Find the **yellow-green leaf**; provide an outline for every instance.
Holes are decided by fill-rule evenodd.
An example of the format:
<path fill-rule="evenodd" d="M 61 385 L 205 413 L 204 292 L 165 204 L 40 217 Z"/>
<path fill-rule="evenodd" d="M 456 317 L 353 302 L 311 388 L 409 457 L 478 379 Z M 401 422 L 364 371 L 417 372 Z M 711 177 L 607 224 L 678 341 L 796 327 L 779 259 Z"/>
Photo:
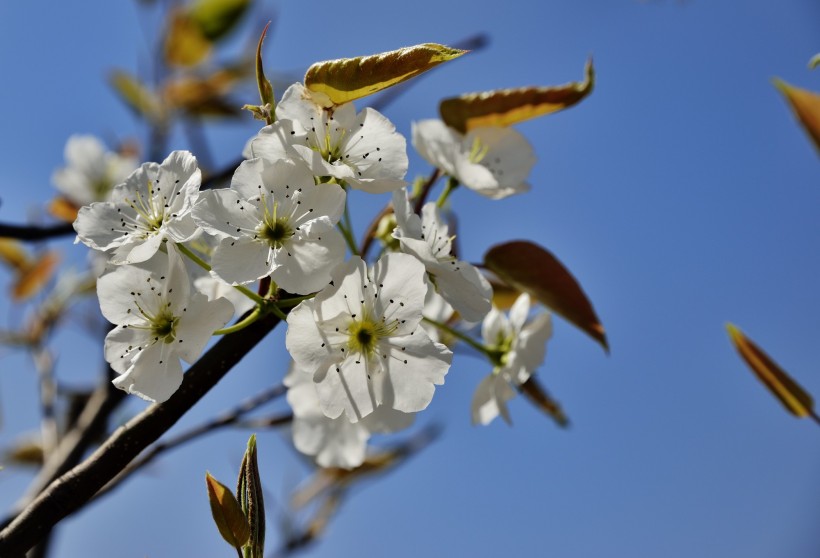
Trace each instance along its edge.
<path fill-rule="evenodd" d="M 781 80 L 775 78 L 773 81 L 775 85 L 785 97 L 796 117 L 814 142 L 816 148 L 820 151 L 820 94 L 793 86 Z"/>
<path fill-rule="evenodd" d="M 234 548 L 240 548 L 248 542 L 250 535 L 250 526 L 233 493 L 229 489 L 206 472 L 206 482 L 209 501 L 213 518 L 223 539 Z"/>
<path fill-rule="evenodd" d="M 784 406 L 789 412 L 798 417 L 813 416 L 813 398 L 758 346 L 744 335 L 737 327 L 729 323 L 726 328 L 737 351 L 756 376 Z"/>
<path fill-rule="evenodd" d="M 532 403 L 540 410 L 553 419 L 560 427 L 565 428 L 569 427 L 569 421 L 562 408 L 559 402 L 553 398 L 547 391 L 537 380 L 535 376 L 531 376 L 525 382 L 518 387 L 519 391 Z"/>
<path fill-rule="evenodd" d="M 214 42 L 226 36 L 236 26 L 251 4 L 251 0 L 197 0 L 188 8 L 187 13 L 191 20 L 197 25 L 205 39 Z"/>
<path fill-rule="evenodd" d="M 140 116 L 146 118 L 149 122 L 158 123 L 162 121 L 162 109 L 159 101 L 155 95 L 138 80 L 126 72 L 121 70 L 115 70 L 109 74 L 109 83 L 127 105 Z"/>
<path fill-rule="evenodd" d="M 374 55 L 326 61 L 315 63 L 307 70 L 304 80 L 305 87 L 313 93 L 316 101 L 326 106 L 340 105 L 372 94 L 409 79 L 426 71 L 441 63 L 457 58 L 469 51 L 456 49 L 433 43 L 427 43 Z"/>
<path fill-rule="evenodd" d="M 586 64 L 584 81 L 549 87 L 527 87 L 497 90 L 467 94 L 443 100 L 440 105 L 440 113 L 444 122 L 449 126 L 463 133 L 478 127 L 491 126 L 508 126 L 529 119 L 559 111 L 578 103 L 591 93 L 594 86 L 594 70 L 591 58 Z"/>
<path fill-rule="evenodd" d="M 577 281 L 559 260 L 547 250 L 529 241 L 513 241 L 491 247 L 484 257 L 484 265 L 500 279 L 517 290 L 528 293 L 537 300 L 568 320 L 601 344 L 605 351 L 609 350 L 605 331 L 589 300 Z"/>
<path fill-rule="evenodd" d="M 212 42 L 205 34 L 198 23 L 187 13 L 180 11 L 176 11 L 171 14 L 164 42 L 164 53 L 166 62 L 170 65 L 188 67 L 196 65 L 205 60 L 211 52 Z"/>
<path fill-rule="evenodd" d="M 808 65 L 809 69 L 813 69 L 817 68 L 820 63 L 820 53 L 818 53 L 811 58 Z"/>

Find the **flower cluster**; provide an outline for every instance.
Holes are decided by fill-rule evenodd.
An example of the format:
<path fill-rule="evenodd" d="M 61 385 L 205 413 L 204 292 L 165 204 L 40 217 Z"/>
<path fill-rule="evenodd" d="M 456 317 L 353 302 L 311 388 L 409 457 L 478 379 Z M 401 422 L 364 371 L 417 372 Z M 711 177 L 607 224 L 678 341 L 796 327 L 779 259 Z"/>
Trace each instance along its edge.
<path fill-rule="evenodd" d="M 161 163 L 145 163 L 123 178 L 105 197 L 75 197 L 84 204 L 74 224 L 78 241 L 103 254 L 108 263 L 97 284 L 101 312 L 115 326 L 105 340 L 105 357 L 118 375 L 114 385 L 155 403 L 167 400 L 183 382 L 183 362 L 196 362 L 213 334 L 233 333 L 271 311 L 287 321 L 286 345 L 293 362 L 284 380 L 293 412 L 294 444 L 323 466 L 355 467 L 363 462 L 370 434 L 394 432 L 411 425 L 415 414 L 427 408 L 451 366 L 454 345 L 462 341 L 494 365 L 491 375 L 480 383 L 473 399 L 473 421 L 485 425 L 500 413 L 509 422 L 506 403 L 542 362 L 551 323 L 546 312 L 528 322 L 530 298 L 522 294 L 507 318 L 493 306 L 493 289 L 481 270 L 457 257 L 445 211 L 450 193 L 460 183 L 494 200 L 524 191 L 534 157 L 528 143 L 512 128 L 482 127 L 463 135 L 439 121 L 426 120 L 413 125 L 413 146 L 449 180 L 437 202 L 425 202 L 433 184 L 409 192 L 405 178 L 408 166 L 405 139 L 385 116 L 369 107 L 357 112 L 352 103 L 317 103 L 306 85 L 293 84 L 275 107 L 275 118 L 246 143 L 245 160 L 235 170 L 229 187 L 200 191 L 202 177 L 193 153 L 175 150 Z M 347 208 L 353 191 L 392 195 L 380 257 L 369 260 L 354 238 Z M 80 182 L 79 171 L 66 169 L 54 176 L 61 187 Z M 71 139 L 69 153 L 90 152 L 98 149 L 88 140 Z M 102 172 L 95 163 L 86 181 L 98 180 Z M 473 338 L 474 325 L 483 321 L 481 342 Z M 243 316 L 236 325 L 225 327 L 234 315 Z"/>

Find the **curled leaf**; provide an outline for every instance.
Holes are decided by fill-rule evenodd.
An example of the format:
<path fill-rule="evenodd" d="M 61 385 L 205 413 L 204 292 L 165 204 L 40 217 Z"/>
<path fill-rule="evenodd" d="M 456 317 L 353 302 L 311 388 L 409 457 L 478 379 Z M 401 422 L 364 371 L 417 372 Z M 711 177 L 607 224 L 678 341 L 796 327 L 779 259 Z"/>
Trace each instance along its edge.
<path fill-rule="evenodd" d="M 493 126 L 507 126 L 533 118 L 562 110 L 578 103 L 591 93 L 594 86 L 594 67 L 591 59 L 586 62 L 584 81 L 549 87 L 525 87 L 466 94 L 458 97 L 443 100 L 440 105 L 440 113 L 444 122 L 449 126 L 463 133 L 478 127 Z"/>
<path fill-rule="evenodd" d="M 369 95 L 411 78 L 432 68 L 441 63 L 457 58 L 469 51 L 451 48 L 435 43 L 427 43 L 374 55 L 318 62 L 310 66 L 305 75 L 304 82 L 306 88 L 316 95 L 314 100 L 326 106 L 340 105 Z"/>
<path fill-rule="evenodd" d="M 604 328 L 586 295 L 577 281 L 559 260 L 547 250 L 529 241 L 513 241 L 491 247 L 484 256 L 484 265 L 506 284 L 522 292 L 527 292 L 534 298 L 571 322 L 598 342 L 607 353 L 609 349 Z"/>
<path fill-rule="evenodd" d="M 213 518 L 221 535 L 226 542 L 235 548 L 240 548 L 248 542 L 250 535 L 250 526 L 240 506 L 232 492 L 208 473 L 206 473 L 206 482 L 209 501 Z"/>
<path fill-rule="evenodd" d="M 729 323 L 726 328 L 737 351 L 756 376 L 782 404 L 790 413 L 800 418 L 808 416 L 814 416 L 812 397 L 757 345 L 749 339 L 733 324 Z"/>
<path fill-rule="evenodd" d="M 817 149 L 820 150 L 820 94 L 790 85 L 783 81 L 775 78 L 773 82 L 785 97 L 798 120 L 812 139 Z"/>

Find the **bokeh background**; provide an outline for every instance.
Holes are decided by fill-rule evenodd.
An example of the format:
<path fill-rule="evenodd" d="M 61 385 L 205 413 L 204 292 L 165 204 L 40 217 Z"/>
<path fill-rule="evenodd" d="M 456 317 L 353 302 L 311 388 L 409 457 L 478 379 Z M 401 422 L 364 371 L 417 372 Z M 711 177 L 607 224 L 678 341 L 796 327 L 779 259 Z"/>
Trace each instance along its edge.
<path fill-rule="evenodd" d="M 723 324 L 734 321 L 814 394 L 820 394 L 820 290 L 820 190 L 817 153 L 770 81 L 774 75 L 807 89 L 820 90 L 820 70 L 809 72 L 806 62 L 820 50 L 820 5 L 816 1 L 626 0 L 335 2 L 318 1 L 268 4 L 244 22 L 244 36 L 256 36 L 275 7 L 276 23 L 265 45 L 266 68 L 299 76 L 313 61 L 379 52 L 422 42 L 451 43 L 484 31 L 490 46 L 442 67 L 417 83 L 384 112 L 407 135 L 412 120 L 436 116 L 439 99 L 469 91 L 580 80 L 586 57 L 593 55 L 599 79 L 593 95 L 573 109 L 517 126 L 538 153 L 530 194 L 493 202 L 462 188 L 451 198 L 460 222 L 459 241 L 465 258 L 477 262 L 490 244 L 527 237 L 552 250 L 580 280 L 608 331 L 611 355 L 560 318 L 539 376 L 564 406 L 573 426 L 563 432 L 520 397 L 511 404 L 514 426 L 472 427 L 468 416 L 472 391 L 489 368 L 486 362 L 462 352 L 418 425 L 443 424 L 441 438 L 394 473 L 356 488 L 323 538 L 305 556 L 446 556 L 815 557 L 820 555 L 820 429 L 790 417 L 750 374 L 729 343 Z M 144 74 L 161 20 L 135 2 L 0 2 L 0 222 L 42 219 L 42 205 L 54 195 L 49 176 L 63 161 L 63 146 L 72 133 L 93 133 L 112 143 L 128 138 L 145 139 L 144 128 L 112 93 L 104 78 L 115 66 Z M 232 485 L 249 432 L 228 430 L 177 450 L 106 498 L 59 524 L 53 556 L 231 556 L 211 522 L 203 479 L 205 471 Z M 175 432 L 198 423 L 281 378 L 288 364 L 281 330 L 269 337 L 178 423 Z M 26 354 L 5 350 L 0 357 L 0 446 L 8 447 L 38 423 L 34 372 Z M 277 526 L 284 521 L 289 492 L 310 470 L 287 444 L 287 432 L 259 434 L 260 462 L 268 493 L 269 549 L 277 547 Z M 60 378 L 68 386 L 89 386 L 97 376 L 102 356 L 77 317 L 55 338 Z M 217 163 L 232 161 L 258 126 L 250 117 L 206 128 Z M 33 473 L 11 467 L 0 472 L 0 509 L 6 509 L 19 497 Z M 359 197 L 353 211 L 359 233 L 384 199 Z M 0 325 L 11 328 L 26 315 L 4 299 L 0 304 Z M 86 250 L 65 240 L 68 260 L 82 266 Z M 428 165 L 411 153 L 411 177 L 429 173 Z M 122 422 L 145 406 L 135 399 L 117 416 Z M 188 148 L 186 136 L 176 131 L 168 148 Z M 252 87 L 239 102 L 257 102 Z M 236 52 L 248 45 L 237 38 Z"/>

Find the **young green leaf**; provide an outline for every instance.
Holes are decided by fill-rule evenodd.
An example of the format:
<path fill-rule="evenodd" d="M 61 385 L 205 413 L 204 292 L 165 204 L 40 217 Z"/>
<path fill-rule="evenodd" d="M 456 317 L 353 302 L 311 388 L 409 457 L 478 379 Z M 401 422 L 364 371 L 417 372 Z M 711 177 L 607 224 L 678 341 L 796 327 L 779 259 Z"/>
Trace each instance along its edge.
<path fill-rule="evenodd" d="M 241 509 L 248 520 L 250 525 L 250 534 L 245 553 L 246 558 L 264 558 L 265 522 L 265 515 L 261 477 L 258 469 L 256 439 L 255 434 L 250 437 L 241 465 L 238 479 L 236 496 Z"/>
<path fill-rule="evenodd" d="M 733 324 L 727 323 L 726 328 L 737 351 L 756 376 L 784 406 L 791 413 L 799 418 L 810 416 L 814 416 L 812 397 L 757 345 L 749 339 Z"/>
<path fill-rule="evenodd" d="M 209 501 L 213 518 L 221 535 L 226 542 L 235 548 L 239 549 L 248 542 L 250 535 L 250 525 L 232 492 L 208 473 L 206 473 L 206 482 Z"/>
<path fill-rule="evenodd" d="M 443 100 L 440 104 L 440 113 L 444 122 L 449 126 L 463 133 L 478 127 L 491 126 L 507 126 L 533 118 L 562 110 L 578 103 L 591 93 L 594 86 L 594 67 L 591 59 L 586 62 L 584 81 L 549 87 L 527 87 L 497 90 L 467 94 Z"/>
<path fill-rule="evenodd" d="M 318 62 L 309 67 L 304 78 L 305 87 L 317 96 L 316 101 L 327 106 L 340 105 L 372 94 L 409 79 L 430 69 L 441 63 L 457 58 L 469 51 L 456 49 L 433 43 L 422 44 L 374 55 Z"/>
<path fill-rule="evenodd" d="M 513 241 L 491 247 L 484 256 L 484 265 L 500 279 L 512 287 L 522 292 L 527 292 L 537 300 L 568 320 L 597 341 L 607 353 L 609 349 L 604 329 L 589 300 L 577 281 L 559 260 L 547 250 L 529 241 Z"/>
<path fill-rule="evenodd" d="M 783 81 L 776 78 L 772 81 L 785 97 L 798 120 L 812 139 L 817 149 L 820 150 L 820 94 L 790 85 Z"/>
<path fill-rule="evenodd" d="M 204 34 L 200 26 L 184 11 L 176 11 L 171 13 L 164 41 L 164 51 L 165 61 L 170 65 L 187 67 L 194 66 L 205 60 L 211 53 L 212 43 Z"/>

